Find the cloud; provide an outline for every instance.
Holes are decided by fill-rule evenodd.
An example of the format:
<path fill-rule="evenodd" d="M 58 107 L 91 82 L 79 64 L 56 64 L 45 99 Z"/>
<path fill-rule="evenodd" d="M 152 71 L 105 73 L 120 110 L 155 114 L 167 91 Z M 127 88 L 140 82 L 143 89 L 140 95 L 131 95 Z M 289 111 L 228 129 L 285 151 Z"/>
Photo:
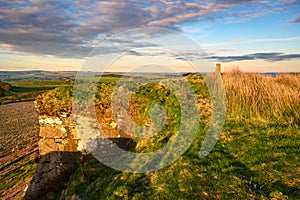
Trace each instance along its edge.
<path fill-rule="evenodd" d="M 279 3 L 282 4 L 291 4 L 297 2 L 299 2 L 299 0 L 280 0 Z"/>
<path fill-rule="evenodd" d="M 255 3 L 259 1 L 256 0 L 217 0 L 213 2 L 224 4 L 228 4 L 235 5 L 239 4 L 237 5 L 242 4 Z"/>
<path fill-rule="evenodd" d="M 293 23 L 300 23 L 300 13 L 298 16 L 294 17 L 291 21 Z"/>
<path fill-rule="evenodd" d="M 230 20 L 232 19 L 243 20 L 269 14 L 268 10 L 272 10 L 270 6 L 266 4 L 266 0 L 259 1 L 249 0 L 218 0 L 190 1 L 178 0 L 174 1 L 160 0 L 150 0 L 145 3 L 137 0 L 106 1 L 86 0 L 68 0 L 64 1 L 54 0 L 18 0 L 14 1 L 0 0 L 0 43 L 10 45 L 14 51 L 23 52 L 29 52 L 40 55 L 52 55 L 60 57 L 81 58 L 85 56 L 101 41 L 105 38 L 117 33 L 133 28 L 154 26 L 181 31 L 180 25 L 184 23 L 202 20 Z M 254 11 L 250 7 L 242 11 L 228 11 L 230 8 L 245 4 L 250 5 L 259 5 L 265 7 L 260 12 Z M 140 35 L 141 38 L 157 36 L 163 32 L 154 32 L 147 35 Z M 142 46 L 147 44 L 127 43 L 129 46 L 132 45 Z M 291 2 L 286 0 L 280 4 Z"/>
<path fill-rule="evenodd" d="M 6 51 L 10 52 L 14 51 L 14 49 L 12 45 L 4 43 L 5 44 L 1 44 L 2 49 L 6 50 Z"/>
<path fill-rule="evenodd" d="M 231 45 L 239 44 L 258 43 L 273 42 L 290 41 L 299 41 L 300 39 L 300 37 L 287 37 L 283 38 L 266 38 L 258 39 L 244 40 L 238 39 L 222 42 L 215 43 L 211 43 L 203 44 L 203 46 L 208 47 L 215 47 Z"/>
<path fill-rule="evenodd" d="M 182 22 L 194 21 L 201 17 L 204 17 L 208 15 L 208 14 L 215 13 L 223 9 L 228 7 L 227 5 L 219 4 L 215 4 L 201 5 L 194 3 L 181 3 L 181 5 L 179 4 L 172 4 L 165 8 L 164 10 L 163 7 L 160 10 L 156 7 L 150 9 L 151 13 L 155 16 L 159 16 L 158 18 L 153 20 L 148 23 L 149 26 L 168 27 L 172 27 L 177 24 L 184 23 Z"/>
<path fill-rule="evenodd" d="M 270 53 L 258 53 L 250 54 L 239 56 L 212 56 L 208 58 L 221 62 L 227 62 L 240 61 L 253 60 L 257 60 L 274 61 L 282 61 L 294 59 L 300 59 L 300 54 L 286 54 L 278 52 L 274 52 Z"/>

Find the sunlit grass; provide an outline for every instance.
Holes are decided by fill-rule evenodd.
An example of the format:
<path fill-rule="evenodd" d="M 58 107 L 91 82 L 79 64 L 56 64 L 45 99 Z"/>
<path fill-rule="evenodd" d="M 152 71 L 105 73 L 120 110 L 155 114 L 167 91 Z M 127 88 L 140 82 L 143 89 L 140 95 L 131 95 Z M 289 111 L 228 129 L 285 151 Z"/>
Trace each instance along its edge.
<path fill-rule="evenodd" d="M 191 75 L 187 77 L 195 91 L 201 113 L 199 128 L 195 139 L 188 151 L 183 154 L 179 159 L 167 167 L 155 172 L 150 172 L 143 174 L 119 172 L 103 165 L 94 159 L 88 160 L 71 178 L 64 191 L 53 198 L 62 199 L 190 199 L 296 199 L 300 196 L 299 162 L 300 148 L 299 115 L 300 95 L 300 75 L 282 75 L 274 77 L 252 74 L 244 74 L 240 72 L 233 72 L 222 75 L 227 94 L 227 119 L 222 134 L 214 148 L 207 157 L 200 159 L 198 154 L 207 130 L 209 123 L 211 109 L 209 93 L 204 81 L 200 75 Z M 150 123 L 147 113 L 153 103 L 162 103 L 169 112 L 169 121 L 161 132 L 153 138 L 147 139 L 135 139 L 133 151 L 140 152 L 148 152 L 160 148 L 172 140 L 172 136 L 176 134 L 176 126 L 176 118 L 174 114 L 179 113 L 175 98 L 167 89 L 154 84 L 141 87 L 131 98 L 131 106 L 132 120 L 143 125 Z M 97 100 L 98 117 L 104 117 L 110 108 L 111 94 L 116 83 L 103 81 L 98 87 L 99 91 L 96 96 Z M 57 94 L 62 95 L 63 89 L 58 89 L 55 93 L 49 93 L 43 97 L 44 104 L 54 98 L 59 101 L 66 101 L 68 98 L 58 98 Z M 65 105 L 61 102 L 56 105 Z"/>
<path fill-rule="evenodd" d="M 27 101 L 33 101 L 41 94 L 47 91 L 55 89 L 56 87 L 69 85 L 72 83 L 66 83 L 66 81 L 64 80 L 44 80 L 42 81 L 24 81 L 10 82 L 10 83 L 12 87 L 10 91 L 5 91 L 4 94 L 6 95 L 2 95 L 0 99 L 0 104 Z"/>
<path fill-rule="evenodd" d="M 272 122 L 288 124 L 295 123 L 299 123 L 300 117 L 300 75 L 287 74 L 281 75 L 275 77 L 256 74 L 247 74 L 239 72 L 233 72 L 229 73 L 225 73 L 223 76 L 224 83 L 226 88 L 228 103 L 228 117 L 233 117 L 236 119 L 247 119 L 256 118 L 266 122 L 267 123 L 272 123 Z"/>

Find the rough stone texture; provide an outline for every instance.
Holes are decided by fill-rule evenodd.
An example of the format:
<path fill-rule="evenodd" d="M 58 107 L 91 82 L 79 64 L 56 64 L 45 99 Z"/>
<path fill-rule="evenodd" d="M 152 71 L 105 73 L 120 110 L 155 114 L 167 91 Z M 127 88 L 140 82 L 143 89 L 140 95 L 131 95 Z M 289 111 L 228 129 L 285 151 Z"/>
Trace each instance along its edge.
<path fill-rule="evenodd" d="M 65 183 L 73 172 L 77 169 L 81 161 L 81 152 L 51 152 L 40 157 L 38 162 L 36 171 L 24 198 L 29 200 L 36 199 L 47 199 L 47 196 L 54 193 L 59 191 L 64 188 Z"/>
<path fill-rule="evenodd" d="M 78 140 L 77 135 L 75 129 L 75 125 L 72 119 L 72 114 L 68 113 L 68 114 L 64 113 L 59 117 L 43 116 L 39 116 L 40 130 L 39 136 L 41 137 L 39 143 L 40 151 L 40 155 L 44 155 L 51 152 L 55 151 L 59 151 L 78 152 Z"/>
<path fill-rule="evenodd" d="M 39 135 L 40 139 L 38 143 L 39 145 L 39 156 L 37 159 L 37 168 L 34 176 L 26 192 L 25 199 L 47 199 L 47 195 L 60 192 L 64 187 L 70 176 L 86 158 L 90 157 L 90 155 L 86 155 L 86 145 L 92 141 L 96 144 L 97 150 L 102 151 L 104 150 L 113 153 L 109 148 L 101 148 L 102 141 L 101 137 L 97 134 L 97 130 L 92 130 L 97 126 L 93 123 L 100 123 L 101 128 L 104 132 L 104 137 L 109 139 L 119 147 L 125 150 L 129 150 L 133 142 L 129 135 L 124 134 L 122 130 L 120 130 L 112 119 L 111 110 L 107 108 L 108 115 L 97 116 L 98 119 L 93 119 L 82 116 L 76 120 L 76 125 L 72 113 L 62 113 L 55 116 L 39 115 L 39 119 L 40 131 Z M 36 107 L 39 112 L 37 103 L 36 102 Z M 84 127 L 88 124 L 88 128 Z M 106 154 L 109 158 L 110 154 Z"/>
<path fill-rule="evenodd" d="M 68 113 L 63 113 L 58 117 L 44 116 L 39 116 L 40 131 L 39 135 L 40 139 L 38 143 L 39 145 L 39 157 L 36 159 L 37 163 L 37 168 L 33 178 L 26 192 L 25 199 L 44 199 L 47 195 L 61 190 L 71 174 L 77 169 L 80 164 L 83 155 L 78 150 L 78 140 L 75 129 L 75 125 L 72 118 L 72 114 Z"/>

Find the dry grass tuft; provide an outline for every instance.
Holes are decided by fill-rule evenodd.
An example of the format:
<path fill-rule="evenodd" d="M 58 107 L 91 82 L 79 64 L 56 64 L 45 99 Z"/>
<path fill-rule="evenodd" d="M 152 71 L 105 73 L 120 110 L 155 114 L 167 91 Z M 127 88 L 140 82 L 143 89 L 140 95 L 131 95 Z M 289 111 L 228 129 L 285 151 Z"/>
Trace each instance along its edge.
<path fill-rule="evenodd" d="M 237 71 L 226 73 L 223 76 L 224 84 L 226 88 L 228 105 L 227 107 L 228 111 L 228 116 L 238 118 L 253 118 L 255 117 L 266 120 L 274 120 L 286 123 L 298 123 L 300 118 L 300 74 L 283 74 L 275 77 L 262 75 L 253 73 L 248 74 Z"/>

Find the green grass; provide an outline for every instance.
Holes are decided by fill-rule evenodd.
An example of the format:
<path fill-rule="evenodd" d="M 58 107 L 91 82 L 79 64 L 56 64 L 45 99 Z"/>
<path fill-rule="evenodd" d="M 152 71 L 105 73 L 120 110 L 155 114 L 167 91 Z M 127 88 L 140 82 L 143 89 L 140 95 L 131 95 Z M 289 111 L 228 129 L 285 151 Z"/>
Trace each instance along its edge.
<path fill-rule="evenodd" d="M 62 194 L 61 199 L 69 198 L 73 196 L 77 196 L 81 199 L 233 199 L 269 199 L 273 198 L 284 199 L 288 197 L 291 199 L 297 199 L 300 190 L 299 183 L 299 175 L 298 168 L 299 164 L 300 146 L 298 131 L 296 127 L 247 127 L 247 131 L 244 131 L 245 126 L 228 122 L 225 126 L 224 134 L 211 153 L 206 157 L 202 159 L 197 158 L 204 132 L 201 131 L 191 147 L 181 158 L 171 165 L 159 171 L 145 174 L 136 174 L 119 172 L 102 165 L 95 160 L 91 160 L 84 164 L 83 168 L 84 178 L 82 178 L 82 172 L 79 170 L 72 176 L 67 188 Z M 235 127 L 234 131 L 231 126 Z"/>
<path fill-rule="evenodd" d="M 52 86 L 63 85 L 65 84 L 65 80 L 45 80 L 43 81 L 25 81 L 11 82 L 9 83 L 13 86 L 20 87 L 37 87 Z"/>
<path fill-rule="evenodd" d="M 300 182 L 299 159 L 300 151 L 299 106 L 298 98 L 300 93 L 299 85 L 288 84 L 290 80 L 298 81 L 299 76 L 293 77 L 288 76 L 274 78 L 257 75 L 227 74 L 223 76 L 227 90 L 228 106 L 227 117 L 223 131 L 216 145 L 209 155 L 201 159 L 197 156 L 205 136 L 210 118 L 211 105 L 208 91 L 202 78 L 196 75 L 190 75 L 188 78 L 197 95 L 201 112 L 200 125 L 195 139 L 189 149 L 176 161 L 170 165 L 158 171 L 141 174 L 120 172 L 103 165 L 93 158 L 89 160 L 71 176 L 65 190 L 52 199 L 204 199 L 298 199 L 300 195 Z M 176 133 L 179 113 L 177 100 L 168 89 L 155 84 L 141 86 L 132 97 L 130 111 L 135 122 L 144 125 L 151 122 L 147 114 L 151 106 L 155 103 L 159 103 L 164 106 L 167 111 L 168 120 L 160 133 L 149 139 L 135 139 L 132 151 L 141 152 L 148 152 L 159 148 L 170 142 Z M 104 81 L 98 86 L 97 101 L 98 118 L 103 117 L 105 112 L 110 109 L 110 100 L 115 82 L 108 82 Z M 55 110 L 61 111 L 64 106 L 69 104 L 68 93 L 61 94 L 65 89 L 57 89 L 55 94 L 50 92 L 42 97 L 44 102 L 48 102 L 52 98 L 59 100 L 53 104 L 62 105 Z M 270 89 L 271 93 L 265 98 L 265 92 Z M 276 84 L 272 90 L 270 82 Z M 255 97 L 247 96 L 242 95 L 255 94 Z M 284 114 L 279 115 L 281 109 Z"/>
<path fill-rule="evenodd" d="M 18 162 L 13 164 L 14 169 L 7 173 L 2 177 L 1 176 L 0 191 L 5 190 L 10 188 L 15 185 L 24 181 L 33 176 L 34 173 L 36 168 L 36 164 L 34 160 L 28 160 L 30 161 L 22 162 Z"/>
<path fill-rule="evenodd" d="M 26 93 L 33 92 L 40 92 L 50 90 L 55 89 L 55 85 L 54 87 L 52 86 L 44 86 L 40 87 L 19 87 L 13 88 L 13 90 L 12 91 L 16 93 L 24 93 L 28 92 Z"/>
<path fill-rule="evenodd" d="M 12 89 L 9 91 L 5 91 L 4 94 L 6 94 L 2 97 L 0 97 L 0 104 L 5 103 L 9 103 L 25 101 L 32 101 L 36 99 L 39 95 L 47 91 L 55 89 L 56 87 L 69 85 L 71 84 L 67 84 L 64 80 L 46 80 L 42 81 L 28 81 L 10 82 L 11 86 L 12 84 Z"/>
<path fill-rule="evenodd" d="M 103 76 L 99 77 L 89 77 L 79 78 L 75 79 L 78 81 L 82 81 L 89 82 L 87 81 L 94 82 L 107 83 L 111 82 L 115 82 L 119 80 L 121 78 L 117 77 Z"/>

